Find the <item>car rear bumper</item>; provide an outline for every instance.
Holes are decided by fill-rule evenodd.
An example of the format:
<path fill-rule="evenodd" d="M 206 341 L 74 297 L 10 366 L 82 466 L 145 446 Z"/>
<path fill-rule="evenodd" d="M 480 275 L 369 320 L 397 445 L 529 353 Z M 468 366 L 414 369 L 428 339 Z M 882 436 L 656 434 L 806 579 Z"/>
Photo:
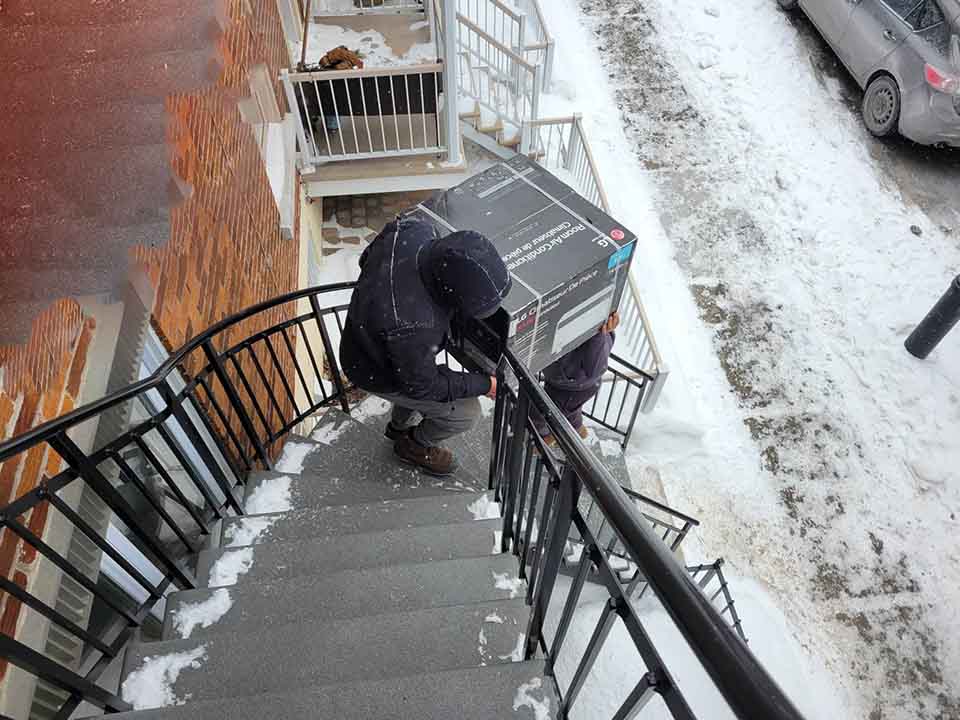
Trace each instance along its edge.
<path fill-rule="evenodd" d="M 960 99 L 935 91 L 924 84 L 903 96 L 900 129 L 901 134 L 918 143 L 925 145 L 934 145 L 943 144 L 960 148 Z"/>

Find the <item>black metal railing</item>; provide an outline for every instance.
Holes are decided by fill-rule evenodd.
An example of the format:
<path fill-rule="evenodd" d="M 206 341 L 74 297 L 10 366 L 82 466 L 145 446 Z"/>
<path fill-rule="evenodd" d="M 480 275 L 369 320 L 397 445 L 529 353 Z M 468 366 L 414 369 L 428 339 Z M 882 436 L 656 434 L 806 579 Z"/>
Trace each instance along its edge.
<path fill-rule="evenodd" d="M 12 463 L 18 469 L 27 457 L 45 458 L 45 467 L 61 467 L 0 510 L 1 532 L 16 536 L 15 544 L 32 549 L 81 586 L 111 616 L 106 628 L 95 633 L 67 618 L 49 601 L 4 577 L 0 590 L 84 643 L 83 656 L 68 666 L 9 635 L 0 634 L 0 656 L 70 695 L 57 716 L 65 719 L 85 700 L 110 712 L 131 709 L 121 698 L 96 685 L 105 670 L 169 590 L 196 587 L 192 564 L 215 520 L 243 512 L 239 492 L 249 469 L 270 468 L 282 437 L 325 404 L 338 403 L 347 411 L 347 388 L 338 369 L 335 347 L 346 310 L 341 295 L 352 290 L 352 282 L 294 292 L 255 306 L 219 322 L 175 351 L 149 378 L 0 444 L 0 464 Z M 115 592 L 70 562 L 64 552 L 32 530 L 30 519 L 39 512 L 68 526 L 68 534 L 80 532 L 145 591 L 146 599 L 138 603 Z M 76 491 L 78 482 L 95 493 L 138 552 L 157 572 L 145 573 L 107 539 L 106 527 L 94 527 L 65 495 Z M 75 439 L 107 413 L 116 414 L 119 408 L 132 418 L 126 430 L 99 447 L 83 450 Z"/>
<path fill-rule="evenodd" d="M 662 535 L 647 522 L 632 499 L 589 450 L 523 364 L 507 349 L 499 366 L 489 483 L 503 507 L 502 552 L 512 551 L 519 559 L 519 572 L 527 581 L 527 598 L 531 607 L 524 654 L 528 659 L 543 651 L 561 699 L 560 718 L 569 716 L 617 621 L 622 623 L 646 667 L 612 719 L 633 718 L 656 695 L 675 719 L 692 720 L 696 717 L 662 653 L 647 632 L 637 610 L 636 595 L 649 589 L 671 619 L 736 717 L 772 720 L 799 720 L 801 715 L 751 652 L 739 630 L 739 617 L 730 622 L 714 603 L 717 597 L 730 598 L 722 579 L 719 595 L 708 596 L 700 584 L 721 574 L 719 564 L 688 569 L 682 565 Z M 565 684 L 557 680 L 557 664 L 565 661 L 565 640 L 580 610 L 579 602 L 587 580 L 592 574 L 602 583 L 607 600 L 584 651 L 572 659 L 573 670 Z M 577 567 L 565 598 L 559 596 L 558 580 L 572 535 L 579 539 L 581 550 Z M 542 418 L 559 444 L 559 453 L 548 450 L 537 431 L 534 418 Z M 626 582 L 614 567 L 612 551 L 619 549 L 635 570 Z M 601 529 L 586 519 L 581 498 L 585 493 L 602 519 Z M 671 545 L 682 539 L 682 528 L 673 538 Z M 610 539 L 600 538 L 603 527 L 609 531 Z M 727 615 L 735 613 L 731 599 Z"/>

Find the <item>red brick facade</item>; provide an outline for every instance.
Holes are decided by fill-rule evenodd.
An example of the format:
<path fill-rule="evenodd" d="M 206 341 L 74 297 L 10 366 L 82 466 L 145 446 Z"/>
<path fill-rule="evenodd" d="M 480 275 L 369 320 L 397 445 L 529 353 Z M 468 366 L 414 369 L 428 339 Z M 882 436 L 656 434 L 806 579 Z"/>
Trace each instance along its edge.
<path fill-rule="evenodd" d="M 242 123 L 236 101 L 250 93 L 246 73 L 255 65 L 265 63 L 274 77 L 289 61 L 275 1 L 271 0 L 226 0 L 227 18 L 222 35 L 216 40 L 221 67 L 216 83 L 193 92 L 169 96 L 166 101 L 173 170 L 189 188 L 188 199 L 171 210 L 169 241 L 155 247 L 133 246 L 130 261 L 143 268 L 157 291 L 152 323 L 170 350 L 223 317 L 259 301 L 296 289 L 299 241 L 282 238 L 279 217 L 257 143 L 249 126 Z M 85 317 L 78 303 L 68 297 L 49 307 L 34 319 L 28 343 L 0 347 L 0 440 L 10 438 L 74 408 L 85 376 L 89 346 L 97 330 L 92 318 Z M 32 489 L 42 478 L 59 472 L 59 459 L 44 445 L 0 465 L 0 506 Z M 0 535 L 0 573 L 24 587 L 36 554 L 5 530 Z M 0 633 L 14 634 L 20 612 L 19 603 L 2 594 Z M 43 532 L 46 515 L 45 503 L 24 520 L 38 535 Z M 232 334 L 234 340 L 253 331 L 249 323 Z M 0 660 L 0 679 L 6 673 L 6 662 Z M 274 87 L 282 108 L 279 83 Z M 278 310 L 269 322 L 281 320 Z M 90 3 L 76 2 L 78 9 Z"/>

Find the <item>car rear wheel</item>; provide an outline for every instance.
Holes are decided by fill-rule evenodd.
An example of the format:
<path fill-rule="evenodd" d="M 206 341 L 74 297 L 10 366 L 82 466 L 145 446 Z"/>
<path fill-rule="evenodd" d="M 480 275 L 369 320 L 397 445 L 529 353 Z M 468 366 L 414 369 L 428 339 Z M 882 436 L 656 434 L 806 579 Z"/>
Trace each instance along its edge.
<path fill-rule="evenodd" d="M 896 82 L 891 76 L 881 75 L 874 79 L 868 86 L 864 96 L 862 111 L 863 117 L 868 130 L 876 137 L 887 137 L 897 132 L 901 109 L 901 94 Z"/>
<path fill-rule="evenodd" d="M 794 10 L 798 5 L 799 0 L 777 0 L 778 4 L 781 9 L 789 11 L 790 10 Z"/>

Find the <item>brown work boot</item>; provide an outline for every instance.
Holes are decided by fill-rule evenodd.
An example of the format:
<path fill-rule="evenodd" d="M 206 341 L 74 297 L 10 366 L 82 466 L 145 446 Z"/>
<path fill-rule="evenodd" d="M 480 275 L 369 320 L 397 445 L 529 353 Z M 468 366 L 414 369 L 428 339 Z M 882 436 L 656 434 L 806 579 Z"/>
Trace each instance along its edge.
<path fill-rule="evenodd" d="M 431 447 L 423 446 L 413 438 L 411 433 L 406 433 L 394 443 L 394 453 L 403 462 L 416 466 L 428 474 L 440 477 L 446 477 L 454 474 L 458 468 L 458 464 L 454 455 L 449 449 L 438 447 Z"/>
<path fill-rule="evenodd" d="M 589 430 L 585 425 L 581 425 L 577 430 L 582 439 L 587 440 L 589 436 Z"/>

